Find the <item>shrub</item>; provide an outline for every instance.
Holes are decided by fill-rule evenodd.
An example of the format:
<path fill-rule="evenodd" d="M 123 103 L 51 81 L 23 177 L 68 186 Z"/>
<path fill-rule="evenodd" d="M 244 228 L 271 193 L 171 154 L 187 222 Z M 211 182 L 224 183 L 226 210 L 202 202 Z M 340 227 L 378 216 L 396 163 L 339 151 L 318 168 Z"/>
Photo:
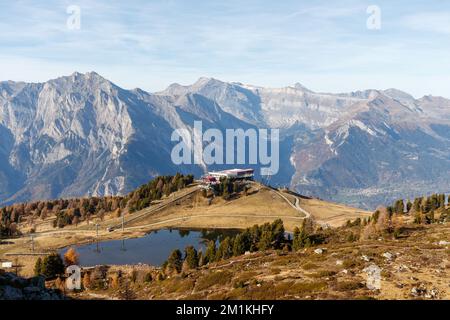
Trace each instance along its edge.
<path fill-rule="evenodd" d="M 302 267 L 304 270 L 308 270 L 317 269 L 319 266 L 313 263 L 307 262 L 309 263 L 304 263 L 306 264 L 302 265 Z"/>
<path fill-rule="evenodd" d="M 47 278 L 53 278 L 64 273 L 65 270 L 63 262 L 61 258 L 58 253 L 54 253 L 47 256 L 46 256 L 42 262 L 41 269 L 41 274 L 45 276 Z"/>
<path fill-rule="evenodd" d="M 146 274 L 144 278 L 144 282 L 148 283 L 152 282 L 153 278 L 151 273 L 150 272 Z"/>
<path fill-rule="evenodd" d="M 310 277 L 316 278 L 329 277 L 336 275 L 336 272 L 331 270 L 321 270 L 317 272 L 310 275 Z"/>
<path fill-rule="evenodd" d="M 215 285 L 221 286 L 225 285 L 230 282 L 232 277 L 232 273 L 228 271 L 217 271 L 215 272 L 213 271 L 208 274 L 202 277 L 197 281 L 196 285 L 196 289 L 199 290 L 203 290 L 211 287 Z"/>
<path fill-rule="evenodd" d="M 336 285 L 336 290 L 341 291 L 347 291 L 356 290 L 364 287 L 365 286 L 361 283 L 357 281 L 344 281 L 342 282 L 338 282 Z"/>

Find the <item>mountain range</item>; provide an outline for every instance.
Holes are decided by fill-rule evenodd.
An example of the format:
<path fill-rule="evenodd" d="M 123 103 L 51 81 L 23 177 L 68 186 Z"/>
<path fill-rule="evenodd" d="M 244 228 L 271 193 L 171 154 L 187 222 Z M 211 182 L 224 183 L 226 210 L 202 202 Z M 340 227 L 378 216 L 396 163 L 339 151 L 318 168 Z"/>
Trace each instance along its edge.
<path fill-rule="evenodd" d="M 270 184 L 288 186 L 301 193 L 365 208 L 372 208 L 400 197 L 412 197 L 433 192 L 450 192 L 450 100 L 442 97 L 427 96 L 417 99 L 407 93 L 395 89 L 358 91 L 338 94 L 313 92 L 300 84 L 283 88 L 268 88 L 203 78 L 188 86 L 173 84 L 162 92 L 150 93 L 139 89 L 129 90 L 123 89 L 94 72 L 84 74 L 78 73 L 41 83 L 0 82 L 0 204 L 51 198 L 124 194 L 155 176 L 180 172 L 200 175 L 208 169 L 203 165 L 174 165 L 170 157 L 172 146 L 171 135 L 174 129 L 184 128 L 191 131 L 195 120 L 202 120 L 204 128 L 216 128 L 223 130 L 230 128 L 280 128 L 280 172 L 271 178 Z"/>

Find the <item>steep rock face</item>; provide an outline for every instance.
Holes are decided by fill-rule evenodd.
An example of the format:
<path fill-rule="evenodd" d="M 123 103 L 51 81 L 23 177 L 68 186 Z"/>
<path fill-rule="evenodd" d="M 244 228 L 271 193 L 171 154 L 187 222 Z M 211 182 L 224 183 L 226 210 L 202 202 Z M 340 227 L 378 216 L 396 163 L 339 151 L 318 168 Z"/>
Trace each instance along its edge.
<path fill-rule="evenodd" d="M 194 121 L 201 120 L 205 129 L 215 128 L 224 133 L 226 129 L 281 128 L 280 172 L 270 180 L 274 184 L 289 185 L 304 193 L 371 208 L 382 202 L 387 202 L 397 197 L 412 196 L 433 191 L 449 192 L 450 150 L 450 101 L 444 98 L 429 96 L 417 99 L 406 93 L 395 89 L 382 90 L 369 90 L 338 94 L 316 93 L 299 84 L 284 88 L 267 88 L 202 78 L 191 86 L 172 85 L 162 92 L 151 94 L 139 89 L 124 90 L 93 72 L 85 74 L 76 73 L 40 84 L 0 82 L 0 202 L 4 204 L 24 200 L 90 195 L 123 194 L 154 176 L 178 172 L 200 174 L 209 168 L 205 165 L 174 165 L 170 156 L 175 143 L 170 140 L 173 129 L 186 129 L 191 135 Z M 216 169 L 228 167 L 217 165 L 210 168 Z"/>
<path fill-rule="evenodd" d="M 179 118 L 174 107 L 161 113 L 162 106 L 155 106 L 151 100 L 146 101 L 141 94 L 124 90 L 118 87 L 94 73 L 83 74 L 75 73 L 70 76 L 57 79 L 38 85 L 13 85 L 9 83 L 2 83 L 2 99 L 0 103 L 0 126 L 2 145 L 0 152 L 2 183 L 2 201 L 7 202 L 68 196 L 98 195 L 124 193 L 153 176 L 160 174 L 165 174 L 178 170 L 170 161 L 170 136 L 172 129 L 168 114 L 172 113 L 172 118 Z"/>
<path fill-rule="evenodd" d="M 301 192 L 368 208 L 372 208 L 381 203 L 387 203 L 398 197 L 413 197 L 427 192 L 450 192 L 450 179 L 447 174 L 450 170 L 450 150 L 449 129 L 450 101 L 444 98 L 427 96 L 419 99 L 397 89 L 379 90 L 369 90 L 338 94 L 316 93 L 299 84 L 292 87 L 274 89 L 238 84 L 227 84 L 214 79 L 203 78 L 191 86 L 176 86 L 168 89 L 165 93 L 173 96 L 195 92 L 213 100 L 223 109 L 235 116 L 260 127 L 281 128 L 283 140 L 282 144 L 281 167 L 288 168 L 271 179 L 275 183 L 286 183 L 286 175 L 290 175 L 289 184 Z M 244 91 L 248 100 L 234 98 Z M 241 110 L 252 110 L 247 114 Z"/>

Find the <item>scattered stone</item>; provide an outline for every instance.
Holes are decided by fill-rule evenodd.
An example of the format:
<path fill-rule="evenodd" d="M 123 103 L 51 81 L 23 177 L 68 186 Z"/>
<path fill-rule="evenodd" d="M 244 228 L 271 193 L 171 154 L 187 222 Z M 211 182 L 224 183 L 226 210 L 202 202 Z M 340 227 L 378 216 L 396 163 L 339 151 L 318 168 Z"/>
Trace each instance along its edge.
<path fill-rule="evenodd" d="M 434 299 L 438 298 L 439 292 L 437 289 L 434 288 L 430 291 L 429 296 L 430 294 L 430 298 Z"/>
<path fill-rule="evenodd" d="M 446 241 L 442 240 L 438 242 L 438 245 L 443 246 L 445 246 L 450 245 L 450 242 L 448 241 Z"/>
<path fill-rule="evenodd" d="M 391 261 L 392 260 L 394 256 L 393 254 L 389 252 L 384 252 L 382 256 L 388 260 L 389 261 Z"/>
<path fill-rule="evenodd" d="M 337 266 L 342 266 L 343 265 L 343 261 L 341 260 L 337 260 L 336 263 Z"/>
<path fill-rule="evenodd" d="M 45 288 L 45 282 L 43 277 L 36 277 L 28 279 L 23 278 L 11 273 L 0 273 L 0 300 L 61 300 L 66 298 L 54 290 Z"/>
<path fill-rule="evenodd" d="M 423 297 L 427 299 L 434 299 L 438 298 L 439 294 L 439 292 L 438 290 L 434 288 L 428 291 L 426 287 L 422 282 L 418 287 L 413 287 L 411 290 L 411 295 L 415 297 Z"/>
<path fill-rule="evenodd" d="M 322 254 L 327 250 L 324 248 L 317 248 L 319 249 L 315 249 L 314 252 L 316 254 Z"/>
<path fill-rule="evenodd" d="M 370 258 L 366 255 L 362 255 L 361 258 L 361 260 L 368 262 L 370 261 Z"/>
<path fill-rule="evenodd" d="M 408 266 L 404 265 L 400 265 L 396 267 L 397 271 L 399 272 L 403 272 L 410 271 L 410 268 Z"/>

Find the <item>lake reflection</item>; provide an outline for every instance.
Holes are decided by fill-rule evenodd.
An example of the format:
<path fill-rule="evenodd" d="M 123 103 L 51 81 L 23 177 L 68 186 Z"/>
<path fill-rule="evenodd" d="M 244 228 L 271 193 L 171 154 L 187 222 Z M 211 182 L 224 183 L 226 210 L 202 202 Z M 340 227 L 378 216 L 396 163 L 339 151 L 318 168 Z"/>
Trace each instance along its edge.
<path fill-rule="evenodd" d="M 198 250 L 202 249 L 204 253 L 206 246 L 210 240 L 219 241 L 226 236 L 232 236 L 238 232 L 235 230 L 210 230 L 165 229 L 152 232 L 140 238 L 121 240 L 113 240 L 85 245 L 75 246 L 76 251 L 80 254 L 80 265 L 85 266 L 90 266 L 106 264 L 114 264 L 118 265 L 143 263 L 152 265 L 159 266 L 163 263 L 174 249 L 180 249 L 183 253 L 185 247 L 191 245 Z M 68 250 L 66 248 L 59 251 L 62 255 Z"/>

